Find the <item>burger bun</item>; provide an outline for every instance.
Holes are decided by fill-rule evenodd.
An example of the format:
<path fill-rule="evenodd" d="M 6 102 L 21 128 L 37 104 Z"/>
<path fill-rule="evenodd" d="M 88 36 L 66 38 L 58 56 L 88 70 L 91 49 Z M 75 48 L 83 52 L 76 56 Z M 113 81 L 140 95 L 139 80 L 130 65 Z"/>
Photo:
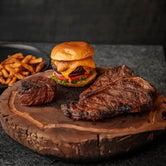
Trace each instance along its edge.
<path fill-rule="evenodd" d="M 85 42 L 81 41 L 69 41 L 71 42 L 66 42 L 56 45 L 52 50 L 51 55 L 51 59 L 61 61 L 68 61 L 79 60 L 87 58 L 92 56 L 96 54 L 95 53 L 91 45 Z"/>

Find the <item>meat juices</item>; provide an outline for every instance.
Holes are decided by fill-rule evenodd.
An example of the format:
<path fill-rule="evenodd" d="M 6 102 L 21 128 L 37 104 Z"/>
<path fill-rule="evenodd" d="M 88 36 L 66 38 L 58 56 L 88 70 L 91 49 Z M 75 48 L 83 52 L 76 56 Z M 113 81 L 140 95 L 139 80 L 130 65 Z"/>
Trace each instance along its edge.
<path fill-rule="evenodd" d="M 57 85 L 55 81 L 50 78 L 45 77 L 41 76 L 33 76 L 31 77 L 26 79 L 22 81 L 20 86 L 18 90 L 18 97 L 22 105 L 27 105 L 29 106 L 34 105 L 38 105 L 47 103 L 52 101 L 54 98 L 57 87 Z"/>
<path fill-rule="evenodd" d="M 152 109 L 155 98 L 157 94 L 156 89 L 153 87 L 146 81 L 140 77 L 136 77 L 132 71 L 126 66 L 125 65 L 118 67 L 114 67 L 108 70 L 103 74 L 87 89 L 80 94 L 78 104 L 71 104 L 73 103 L 61 105 L 61 109 L 62 109 L 65 115 L 77 120 L 81 119 L 92 120 L 97 120 L 114 117 L 115 116 L 128 113 L 144 112 Z"/>

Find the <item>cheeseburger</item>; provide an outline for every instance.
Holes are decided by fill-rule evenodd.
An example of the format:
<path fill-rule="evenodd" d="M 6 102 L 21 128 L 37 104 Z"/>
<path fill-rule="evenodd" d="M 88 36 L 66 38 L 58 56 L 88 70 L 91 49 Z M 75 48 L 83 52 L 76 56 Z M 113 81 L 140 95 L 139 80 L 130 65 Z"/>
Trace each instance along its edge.
<path fill-rule="evenodd" d="M 65 86 L 74 87 L 82 87 L 90 83 L 94 80 L 96 76 L 95 63 L 92 57 L 93 55 L 94 57 L 95 53 L 92 47 L 92 46 L 85 42 L 79 41 L 73 41 L 69 42 L 65 42 L 55 46 L 52 51 L 51 54 L 51 64 L 54 71 L 52 77 L 57 83 Z"/>

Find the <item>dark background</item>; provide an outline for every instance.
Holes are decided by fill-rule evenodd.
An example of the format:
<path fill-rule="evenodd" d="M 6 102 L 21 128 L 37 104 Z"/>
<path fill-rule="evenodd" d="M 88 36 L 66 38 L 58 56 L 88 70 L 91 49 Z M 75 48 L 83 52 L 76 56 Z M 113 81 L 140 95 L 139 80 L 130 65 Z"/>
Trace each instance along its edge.
<path fill-rule="evenodd" d="M 74 40 L 81 40 L 96 44 L 100 43 L 109 44 L 120 44 L 157 45 L 166 45 L 166 0 L 89 0 L 12 0 L 0 0 L 0 41 L 5 41 L 48 42 L 60 42 Z"/>

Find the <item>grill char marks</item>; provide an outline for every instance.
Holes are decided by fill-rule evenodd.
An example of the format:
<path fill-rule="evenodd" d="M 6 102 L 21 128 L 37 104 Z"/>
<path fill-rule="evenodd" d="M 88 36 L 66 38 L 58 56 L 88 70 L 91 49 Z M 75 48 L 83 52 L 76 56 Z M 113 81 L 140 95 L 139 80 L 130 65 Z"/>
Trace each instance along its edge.
<path fill-rule="evenodd" d="M 28 78 L 21 82 L 21 84 L 18 90 L 18 96 L 22 105 L 38 105 L 50 102 L 52 101 L 55 95 L 56 90 L 56 86 L 57 86 L 55 81 L 50 78 L 45 77 L 41 76 L 35 76 Z"/>
<path fill-rule="evenodd" d="M 77 104 L 63 105 L 62 109 L 66 115 L 72 118 L 77 120 L 82 119 L 93 120 L 97 120 L 114 117 L 118 115 L 138 112 L 142 112 L 147 111 L 153 108 L 153 103 L 155 99 L 156 94 L 156 90 L 149 83 L 143 79 L 139 77 L 134 77 L 133 71 L 124 65 L 119 67 L 115 67 L 108 70 L 97 79 L 90 87 L 80 94 L 79 100 Z"/>

